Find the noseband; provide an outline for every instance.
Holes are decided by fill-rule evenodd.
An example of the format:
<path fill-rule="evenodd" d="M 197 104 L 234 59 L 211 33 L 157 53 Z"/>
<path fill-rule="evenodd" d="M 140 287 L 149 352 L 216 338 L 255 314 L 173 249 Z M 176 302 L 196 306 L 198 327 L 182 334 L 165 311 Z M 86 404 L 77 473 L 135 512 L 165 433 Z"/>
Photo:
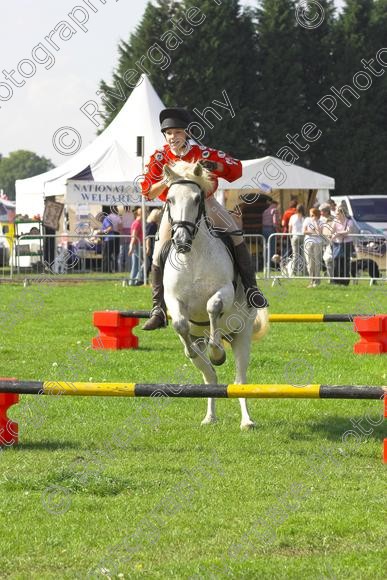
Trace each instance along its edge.
<path fill-rule="evenodd" d="M 171 186 L 179 184 L 192 184 L 200 188 L 200 199 L 197 216 L 195 222 L 193 222 L 182 220 L 172 220 L 170 212 L 170 206 L 167 202 L 167 210 L 168 220 L 171 225 L 172 233 L 172 239 L 178 227 L 182 227 L 186 229 L 188 233 L 192 240 L 194 239 L 198 231 L 200 225 L 200 221 L 203 216 L 205 216 L 205 197 L 204 192 L 196 182 L 192 180 L 187 180 L 181 179 L 172 182 Z"/>

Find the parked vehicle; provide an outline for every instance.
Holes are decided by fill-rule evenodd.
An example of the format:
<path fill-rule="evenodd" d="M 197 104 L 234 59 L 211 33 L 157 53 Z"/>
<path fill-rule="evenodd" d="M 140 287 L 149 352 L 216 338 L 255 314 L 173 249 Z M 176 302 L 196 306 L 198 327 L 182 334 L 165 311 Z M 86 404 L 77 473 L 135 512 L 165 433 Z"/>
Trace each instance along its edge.
<path fill-rule="evenodd" d="M 385 275 L 387 259 L 387 195 L 351 195 L 347 196 L 337 196 L 333 197 L 334 201 L 345 205 L 349 214 L 357 226 L 359 233 L 371 235 L 355 241 L 355 254 L 351 266 L 353 276 L 359 275 L 361 271 L 368 271 L 371 278 L 377 278 L 381 275 Z"/>
<path fill-rule="evenodd" d="M 338 204 L 340 203 L 345 205 L 351 218 L 355 221 L 360 233 L 365 233 L 378 234 L 387 238 L 387 195 L 349 195 L 347 196 L 334 196 L 333 199 Z"/>

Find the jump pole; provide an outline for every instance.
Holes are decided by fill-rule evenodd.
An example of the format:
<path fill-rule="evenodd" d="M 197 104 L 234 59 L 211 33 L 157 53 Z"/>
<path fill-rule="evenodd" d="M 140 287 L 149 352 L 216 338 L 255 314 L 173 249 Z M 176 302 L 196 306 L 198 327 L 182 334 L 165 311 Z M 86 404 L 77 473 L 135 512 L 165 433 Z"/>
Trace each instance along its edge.
<path fill-rule="evenodd" d="M 137 383 L 115 383 L 66 382 L 62 381 L 55 382 L 0 380 L 0 393 L 42 395 L 91 396 L 140 397 L 156 397 L 161 396 L 181 398 L 263 398 L 320 399 L 382 399 L 387 393 L 387 386 L 310 384 L 302 387 L 298 387 L 288 384 L 247 384 L 243 385 L 235 384 L 159 384 Z"/>
<path fill-rule="evenodd" d="M 269 322 L 290 322 L 309 323 L 352 322 L 355 317 L 371 318 L 374 315 L 358 314 L 288 314 L 282 313 L 280 314 L 269 314 Z M 121 316 L 125 318 L 150 318 L 151 314 L 151 311 L 145 310 L 131 310 L 120 312 Z"/>

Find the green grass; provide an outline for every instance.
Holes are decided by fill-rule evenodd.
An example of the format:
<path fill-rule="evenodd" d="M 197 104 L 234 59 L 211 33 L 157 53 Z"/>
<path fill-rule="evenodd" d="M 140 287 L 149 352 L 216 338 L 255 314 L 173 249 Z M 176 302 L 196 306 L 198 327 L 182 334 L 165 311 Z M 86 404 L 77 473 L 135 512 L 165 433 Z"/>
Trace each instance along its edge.
<path fill-rule="evenodd" d="M 251 400 L 250 411 L 258 426 L 254 432 L 240 433 L 239 403 L 231 400 L 218 401 L 218 425 L 200 428 L 206 405 L 205 400 L 50 397 L 25 396 L 8 414 L 20 424 L 20 445 L 0 452 L 0 538 L 0 578 L 37 579 L 101 577 L 124 578 L 312 578 L 384 579 L 386 552 L 385 468 L 380 459 L 385 430 L 381 421 L 382 403 L 375 401 L 292 400 Z M 150 291 L 146 288 L 124 288 L 118 283 L 91 284 L 41 287 L 0 286 L 1 337 L 0 348 L 1 376 L 38 380 L 73 380 L 155 382 L 201 382 L 201 378 L 185 358 L 180 343 L 170 327 L 163 332 L 140 333 L 140 350 L 94 352 L 89 346 L 96 333 L 91 323 L 93 310 L 149 308 Z M 253 343 L 249 381 L 260 382 L 387 384 L 387 356 L 356 356 L 351 353 L 356 337 L 349 324 L 274 324 L 262 343 Z M 272 312 L 387 312 L 386 285 L 305 289 L 307 282 L 292 282 L 266 289 Z M 234 366 L 229 349 L 227 363 L 219 369 L 219 381 L 233 381 Z M 360 427 L 370 432 L 357 439 L 349 433 L 360 419 Z"/>

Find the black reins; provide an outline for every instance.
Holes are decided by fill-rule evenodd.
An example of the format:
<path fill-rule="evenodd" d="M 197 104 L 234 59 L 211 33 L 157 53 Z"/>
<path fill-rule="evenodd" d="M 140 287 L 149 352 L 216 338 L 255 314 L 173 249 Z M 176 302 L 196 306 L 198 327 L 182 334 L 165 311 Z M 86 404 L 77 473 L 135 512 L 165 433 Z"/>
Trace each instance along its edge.
<path fill-rule="evenodd" d="M 167 210 L 168 220 L 171 226 L 173 238 L 175 232 L 178 227 L 184 227 L 192 238 L 193 241 L 198 231 L 202 217 L 208 230 L 213 237 L 222 238 L 229 236 L 243 236 L 243 230 L 236 230 L 229 232 L 210 224 L 206 214 L 205 203 L 205 193 L 198 183 L 192 180 L 180 179 L 172 182 L 169 188 L 177 184 L 192 184 L 196 186 L 200 189 L 200 199 L 198 213 L 195 222 L 186 221 L 184 220 L 172 220 L 169 203 L 167 203 Z"/>
<path fill-rule="evenodd" d="M 198 231 L 200 225 L 201 217 L 206 218 L 205 203 L 204 199 L 205 199 L 204 191 L 203 190 L 198 183 L 192 180 L 178 179 L 180 180 L 173 181 L 169 187 L 172 187 L 172 185 L 183 184 L 192 184 L 200 188 L 200 199 L 197 216 L 195 222 L 192 222 L 184 220 L 172 220 L 170 212 L 170 205 L 171 204 L 167 203 L 167 210 L 168 220 L 171 225 L 172 233 L 172 239 L 177 228 L 181 227 L 185 228 L 193 241 Z M 207 220 L 205 218 L 204 220 L 208 228 Z"/>

